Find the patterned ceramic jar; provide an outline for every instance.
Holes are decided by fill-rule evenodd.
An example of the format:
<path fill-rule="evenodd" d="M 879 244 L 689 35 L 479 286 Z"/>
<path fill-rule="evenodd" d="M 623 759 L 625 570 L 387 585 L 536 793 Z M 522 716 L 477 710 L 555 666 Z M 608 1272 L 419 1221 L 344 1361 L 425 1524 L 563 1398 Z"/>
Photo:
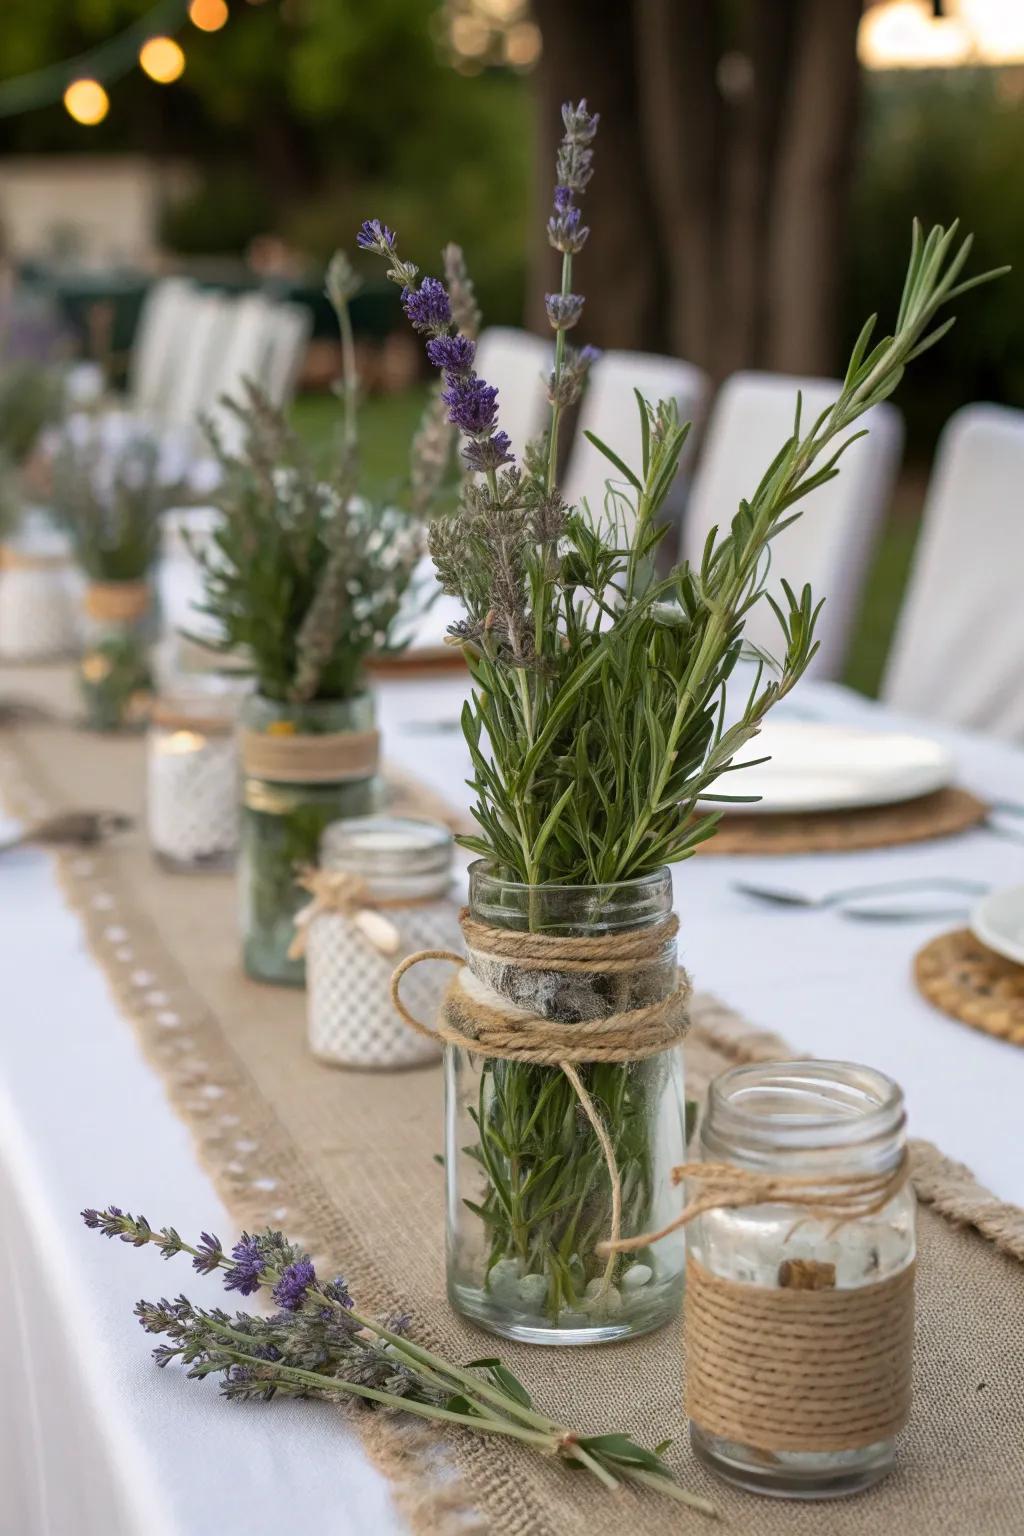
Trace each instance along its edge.
<path fill-rule="evenodd" d="M 39 519 L 28 517 L 21 535 L 4 549 L 0 558 L 0 659 L 19 662 L 50 660 L 73 654 L 78 638 L 69 545 L 66 536 Z"/>
<path fill-rule="evenodd" d="M 348 876 L 349 880 L 333 880 L 336 896 L 329 906 L 315 901 L 307 928 L 307 973 L 309 1044 L 317 1058 L 340 1065 L 370 1068 L 404 1067 L 438 1059 L 440 1046 L 408 1029 L 394 1011 L 389 982 L 397 961 L 420 949 L 461 950 L 458 909 L 451 897 L 453 838 L 446 826 L 428 821 L 376 815 L 337 822 L 326 828 L 321 845 L 321 871 L 329 877 Z M 410 1009 L 424 1020 L 435 1017 L 451 968 L 440 964 L 418 966 L 409 974 L 403 995 Z"/>

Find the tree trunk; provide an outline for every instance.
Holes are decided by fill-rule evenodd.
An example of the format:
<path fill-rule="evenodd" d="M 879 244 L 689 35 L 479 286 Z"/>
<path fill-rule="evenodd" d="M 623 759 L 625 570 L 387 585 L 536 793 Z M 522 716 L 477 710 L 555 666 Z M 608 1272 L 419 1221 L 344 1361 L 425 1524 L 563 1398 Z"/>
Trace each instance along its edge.
<path fill-rule="evenodd" d="M 584 317 L 574 336 L 607 348 L 655 348 L 664 341 L 660 320 L 663 264 L 653 230 L 653 215 L 640 129 L 640 95 L 643 84 L 634 61 L 632 8 L 625 0 L 536 0 L 535 15 L 543 36 L 542 59 L 534 77 L 538 123 L 531 273 L 528 324 L 543 334 L 550 332 L 543 309 L 543 294 L 559 287 L 560 257 L 547 246 L 545 230 L 554 185 L 555 153 L 562 130 L 560 108 L 562 101 L 587 97 L 590 108 L 601 113 L 593 179 L 583 199 L 584 216 L 593 233 L 577 262 L 578 290 L 587 295 Z"/>
<path fill-rule="evenodd" d="M 721 102 L 716 81 L 719 50 L 717 6 L 707 0 L 639 0 L 636 9 L 637 60 L 644 84 L 640 99 L 644 147 L 649 166 L 659 242 L 665 252 L 668 283 L 667 316 L 660 343 L 681 357 L 711 371 L 714 366 L 720 281 L 719 261 Z"/>
<path fill-rule="evenodd" d="M 766 268 L 768 322 L 764 365 L 789 373 L 828 373 L 835 370 L 843 255 L 859 95 L 859 70 L 855 45 L 862 0 L 800 0 L 773 196 Z"/>

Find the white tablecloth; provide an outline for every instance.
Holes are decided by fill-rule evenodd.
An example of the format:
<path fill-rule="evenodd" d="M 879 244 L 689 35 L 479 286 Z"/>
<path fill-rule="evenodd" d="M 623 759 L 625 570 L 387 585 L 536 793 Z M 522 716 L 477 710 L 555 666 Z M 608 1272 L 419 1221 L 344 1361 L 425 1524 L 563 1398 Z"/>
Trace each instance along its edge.
<path fill-rule="evenodd" d="M 83 1228 L 76 1214 L 84 1206 L 114 1202 L 189 1234 L 210 1227 L 226 1239 L 234 1231 L 156 1077 L 150 1072 L 61 898 L 48 855 L 26 850 L 0 860 L 0 963 L 4 1003 L 0 1045 L 0 1305 L 0 1534 L 7 1536 L 270 1536 L 289 1529 L 322 1536 L 391 1536 L 404 1530 L 387 1488 L 336 1411 L 313 1404 L 227 1405 L 211 1385 L 186 1382 L 175 1368 L 159 1373 L 148 1361 L 152 1344 L 130 1317 L 134 1300 L 185 1290 L 212 1303 L 222 1294 L 213 1280 L 198 1280 L 180 1259 L 166 1266 L 154 1250 L 124 1253 Z M 895 1076 L 906 1088 L 912 1129 L 968 1164 L 997 1194 L 1024 1204 L 1024 1139 L 1018 1134 L 1024 1091 L 1024 1052 L 967 1029 L 930 1009 L 913 990 L 910 961 L 917 946 L 950 923 L 858 924 L 833 913 L 766 909 L 733 891 L 739 878 L 780 879 L 809 893 L 864 881 L 940 873 L 1006 884 L 1024 881 L 1024 847 L 980 830 L 949 840 L 874 853 L 780 859 L 695 859 L 675 874 L 683 957 L 698 984 L 808 1052 L 864 1060 Z M 467 797 L 468 760 L 456 727 L 462 685 L 454 680 L 392 682 L 381 690 L 380 713 L 388 754 L 452 801 Z M 994 797 L 1024 799 L 1024 752 L 974 738 L 938 733 L 954 745 L 964 785 Z M 822 719 L 898 723 L 866 702 L 832 686 L 804 686 L 798 708 Z"/>

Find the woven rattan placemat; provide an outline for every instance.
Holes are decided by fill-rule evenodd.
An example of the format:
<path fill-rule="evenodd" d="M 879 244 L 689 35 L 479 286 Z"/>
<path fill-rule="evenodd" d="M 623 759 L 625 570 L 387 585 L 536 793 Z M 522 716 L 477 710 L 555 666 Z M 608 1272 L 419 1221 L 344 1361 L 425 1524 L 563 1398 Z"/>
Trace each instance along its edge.
<path fill-rule="evenodd" d="M 915 957 L 915 977 L 921 993 L 941 1011 L 977 1029 L 1019 1045 L 1024 1045 L 1024 968 L 988 949 L 966 928 L 941 935 L 928 943 Z"/>
<path fill-rule="evenodd" d="M 949 787 L 916 799 L 892 805 L 807 814 L 731 814 L 723 817 L 716 835 L 698 847 L 701 855 L 775 855 L 866 850 L 944 837 L 969 829 L 983 820 L 988 809 L 982 801 L 963 788 Z"/>

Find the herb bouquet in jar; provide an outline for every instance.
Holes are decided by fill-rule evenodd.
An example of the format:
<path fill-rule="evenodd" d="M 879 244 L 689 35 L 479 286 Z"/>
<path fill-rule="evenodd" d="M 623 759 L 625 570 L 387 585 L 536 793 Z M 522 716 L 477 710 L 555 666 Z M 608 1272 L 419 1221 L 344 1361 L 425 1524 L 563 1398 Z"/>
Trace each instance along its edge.
<path fill-rule="evenodd" d="M 211 434 L 224 474 L 213 501 L 223 515 L 208 545 L 195 550 L 205 588 L 201 611 L 212 618 L 218 637 L 196 636 L 197 643 L 243 658 L 256 687 L 244 703 L 240 741 L 242 772 L 239 884 L 245 968 L 257 980 L 301 985 L 305 961 L 289 957 L 296 913 L 308 898 L 295 881 L 297 867 L 316 863 L 321 833 L 331 820 L 370 813 L 378 804 L 378 745 L 373 700 L 362 671 L 366 656 L 392 649 L 390 636 L 423 546 L 422 526 L 401 511 L 358 495 L 357 383 L 348 304 L 357 282 L 344 258 L 334 258 L 327 285 L 341 324 L 344 364 L 342 437 L 334 464 L 325 472 L 311 460 L 278 410 L 255 388 L 233 408 L 245 431 L 241 450 L 233 456 Z"/>
<path fill-rule="evenodd" d="M 687 985 L 677 969 L 670 871 L 714 833 L 719 813 L 698 811 L 698 802 L 733 800 L 719 785 L 774 704 L 791 690 L 814 654 L 817 608 L 809 589 L 765 592 L 769 544 L 801 511 L 801 499 L 836 474 L 851 423 L 895 389 L 906 363 L 943 334 L 931 322 L 941 306 L 973 284 L 960 281 L 970 242 L 956 246 L 956 230 L 916 231 L 895 334 L 871 346 L 873 320 L 861 332 L 836 402 L 807 428 L 800 418 L 748 501 L 709 540 L 700 563 L 654 578 L 657 520 L 687 432 L 673 404 L 639 399 L 643 459 L 632 467 L 599 441 L 617 480 L 604 509 L 566 507 L 556 485 L 560 422 L 579 395 L 593 354 L 567 342 L 585 306 L 573 283 L 573 262 L 588 240 L 579 201 L 589 182 L 597 120 L 583 103 L 566 106 L 548 237 L 563 258 L 561 291 L 546 298 L 556 339 L 549 432 L 516 458 L 498 419 L 496 391 L 474 373 L 474 344 L 455 327 L 445 286 L 400 257 L 396 235 L 376 219 L 363 225 L 358 244 L 386 259 L 409 318 L 443 376 L 450 419 L 465 436 L 464 458 L 471 471 L 456 515 L 432 525 L 430 543 L 440 582 L 467 610 L 451 637 L 464 648 L 475 687 L 461 719 L 473 763 L 478 835 L 461 839 L 476 854 L 464 927 L 469 962 L 452 985 L 438 1027 L 447 1042 L 449 1291 L 455 1308 L 496 1332 L 534 1342 L 585 1343 L 648 1331 L 676 1313 L 685 1259 L 681 1237 L 627 1256 L 598 1252 L 601 1240 L 641 1234 L 674 1213 L 669 1169 L 683 1159 L 684 1119 L 679 1042 L 686 1026 Z M 728 724 L 725 689 L 741 658 L 745 615 L 763 599 L 780 621 L 779 659 L 757 656 Z"/>
<path fill-rule="evenodd" d="M 149 432 L 133 423 L 76 416 L 67 422 L 53 452 L 53 502 L 56 515 L 68 530 L 77 564 L 85 575 L 84 609 L 85 645 L 79 665 L 79 683 L 87 724 L 100 731 L 143 726 L 152 688 L 149 654 L 157 625 L 152 575 L 160 544 L 160 513 L 180 495 L 180 487 L 167 483 L 161 472 L 159 443 Z"/>

